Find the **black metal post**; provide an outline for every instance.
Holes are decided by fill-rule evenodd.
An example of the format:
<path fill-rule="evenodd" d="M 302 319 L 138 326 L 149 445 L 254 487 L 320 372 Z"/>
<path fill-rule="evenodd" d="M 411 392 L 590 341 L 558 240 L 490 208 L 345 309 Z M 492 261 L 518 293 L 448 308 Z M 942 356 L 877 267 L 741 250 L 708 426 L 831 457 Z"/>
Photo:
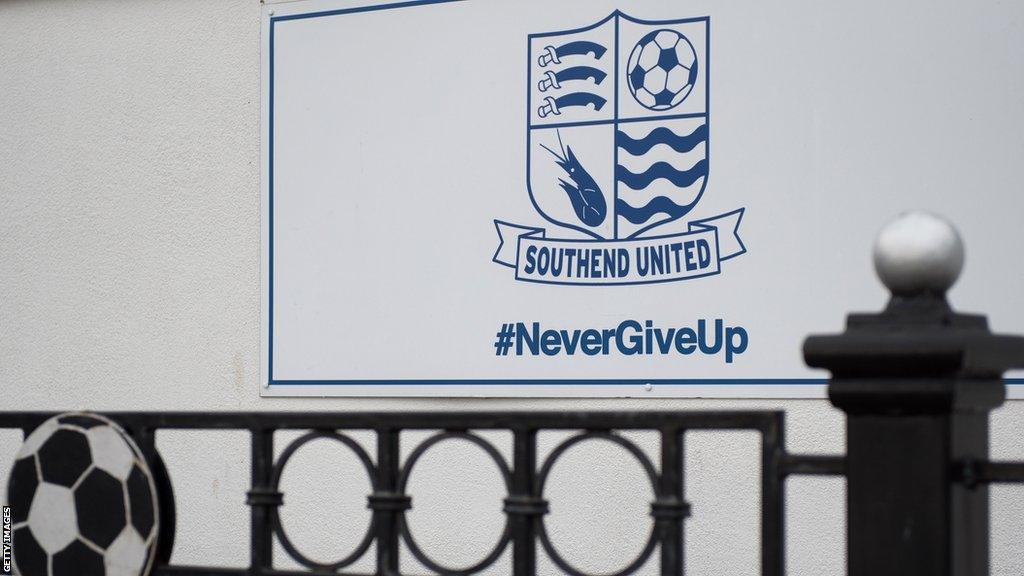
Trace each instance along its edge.
<path fill-rule="evenodd" d="M 251 489 L 248 495 L 248 503 L 251 507 L 251 525 L 250 535 L 251 543 L 250 574 L 257 576 L 272 568 L 273 536 L 270 521 L 270 507 L 279 504 L 281 500 L 280 494 L 274 493 L 272 488 L 273 450 L 273 441 L 274 433 L 272 429 L 254 428 L 251 432 Z"/>
<path fill-rule="evenodd" d="M 845 334 L 811 337 L 804 344 L 804 357 L 810 366 L 829 369 L 833 375 L 828 391 L 831 402 L 847 415 L 848 576 L 983 576 L 989 573 L 989 516 L 987 488 L 957 481 L 955 469 L 965 461 L 987 459 L 989 412 L 1004 401 L 1003 371 L 1024 365 L 1024 337 L 992 335 L 983 316 L 957 314 L 948 305 L 943 294 L 956 278 L 963 258 L 958 236 L 952 231 L 955 244 L 929 247 L 934 250 L 914 253 L 915 244 L 904 235 L 895 246 L 876 246 L 876 268 L 895 295 L 882 313 L 849 315 Z M 907 266 L 907 273 L 902 275 L 899 266 Z"/>
<path fill-rule="evenodd" d="M 682 576 L 685 567 L 683 538 L 684 530 L 683 522 L 690 510 L 684 499 L 684 438 L 681 430 L 674 427 L 667 427 L 661 431 L 661 473 L 659 479 L 657 501 L 654 511 L 661 548 L 661 576 Z"/>
<path fill-rule="evenodd" d="M 761 551 L 762 576 L 785 576 L 785 500 L 783 459 L 785 455 L 784 415 L 780 413 L 768 422 L 762 433 L 762 456 L 761 460 L 762 476 Z"/>
<path fill-rule="evenodd" d="M 154 482 L 157 489 L 157 500 L 159 515 L 159 537 L 157 546 L 154 552 L 156 562 L 164 564 L 169 563 L 173 550 L 176 528 L 176 507 L 173 490 L 168 472 L 156 447 L 156 438 L 155 429 L 148 427 L 138 427 L 134 432 L 140 448 L 154 478 Z"/>
<path fill-rule="evenodd" d="M 547 505 L 536 492 L 537 430 L 530 428 L 514 429 L 512 491 L 505 503 L 505 512 L 510 516 L 511 538 L 513 549 L 513 576 L 531 576 L 536 574 L 536 543 L 537 523 L 547 510 Z"/>
<path fill-rule="evenodd" d="M 400 461 L 400 430 L 392 428 L 382 428 L 377 431 L 378 461 L 377 467 L 378 483 L 377 492 L 369 497 L 369 505 L 373 509 L 376 528 L 377 574 L 381 576 L 393 576 L 399 574 L 399 515 L 411 506 L 409 498 L 403 494 L 398 494 L 398 485 L 401 468 Z"/>

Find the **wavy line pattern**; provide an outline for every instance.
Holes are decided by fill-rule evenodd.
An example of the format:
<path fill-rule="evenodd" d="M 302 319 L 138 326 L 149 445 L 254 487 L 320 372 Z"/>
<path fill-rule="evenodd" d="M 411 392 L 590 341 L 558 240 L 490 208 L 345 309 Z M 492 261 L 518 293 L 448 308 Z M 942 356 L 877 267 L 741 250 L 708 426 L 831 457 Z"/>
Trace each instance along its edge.
<path fill-rule="evenodd" d="M 695 148 L 698 144 L 707 140 L 707 124 L 702 124 L 687 136 L 679 136 L 666 127 L 657 127 L 646 136 L 640 139 L 635 139 L 621 131 L 617 131 L 617 145 L 633 156 L 639 156 L 648 152 L 656 145 L 665 144 L 677 152 L 683 153 L 688 152 Z"/>
<path fill-rule="evenodd" d="M 664 178 L 678 187 L 688 187 L 699 179 L 707 175 L 707 159 L 701 159 L 691 169 L 682 171 L 665 162 L 658 162 L 654 164 L 643 173 L 635 174 L 619 164 L 616 168 L 616 178 L 625 185 L 634 190 L 641 190 L 645 188 L 652 182 L 660 178 Z"/>
<path fill-rule="evenodd" d="M 617 215 L 624 218 L 632 224 L 641 224 L 646 222 L 659 213 L 664 213 L 668 215 L 672 218 L 678 218 L 686 214 L 696 205 L 696 201 L 686 205 L 681 206 L 664 196 L 658 196 L 642 207 L 637 208 L 630 205 L 620 198 L 616 200 L 616 205 Z"/>

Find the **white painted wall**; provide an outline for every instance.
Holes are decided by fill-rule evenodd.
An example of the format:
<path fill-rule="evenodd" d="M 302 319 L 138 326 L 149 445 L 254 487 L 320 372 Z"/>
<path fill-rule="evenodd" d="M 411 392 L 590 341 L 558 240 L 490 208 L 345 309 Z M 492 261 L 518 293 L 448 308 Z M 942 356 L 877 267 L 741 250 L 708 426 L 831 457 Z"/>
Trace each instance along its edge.
<path fill-rule="evenodd" d="M 260 399 L 258 395 L 259 241 L 259 6 L 254 0 L 153 2 L 144 1 L 46 0 L 0 3 L 0 409 L 191 410 L 344 410 L 637 409 L 779 408 L 787 410 L 789 450 L 827 454 L 843 450 L 842 416 L 822 401 L 745 401 Z M 174 559 L 181 563 L 246 564 L 248 531 L 244 501 L 248 451 L 244 435 L 172 433 L 159 439 L 179 495 L 179 536 Z M 631 462 L 606 457 L 601 448 L 580 448 L 555 470 L 549 526 L 559 548 L 582 567 L 608 570 L 639 547 L 650 523 L 644 512 L 649 493 Z M 724 436 L 699 435 L 690 440 L 688 495 L 695 505 L 686 540 L 691 574 L 753 574 L 757 572 L 757 488 L 753 436 L 732 433 Z M 455 445 L 430 453 L 414 477 L 412 527 L 425 548 L 439 559 L 460 564 L 481 556 L 497 535 L 501 518 L 496 475 L 481 455 Z M 324 561 L 352 547 L 368 515 L 361 494 L 367 487 L 349 455 L 318 445 L 299 455 L 304 461 L 337 463 L 331 476 L 315 476 L 300 464 L 285 475 L 289 498 L 284 518 L 299 545 Z M 808 575 L 843 573 L 843 483 L 835 480 L 798 480 L 789 484 L 789 573 Z M 993 491 L 993 573 L 1008 576 L 1024 573 L 1024 506 L 1020 489 L 998 488 Z M 1024 458 L 1024 404 L 1014 403 L 995 413 L 994 454 L 1000 458 Z M 6 482 L 6 466 L 17 447 L 17 434 L 0 435 L 0 481 Z M 862 256 L 849 255 L 851 264 L 870 275 L 867 245 Z M 838 330 L 846 305 L 837 300 L 835 322 L 821 330 Z M 608 480 L 588 483 L 589 470 L 609 473 Z M 486 514 L 470 513 L 473 505 L 489 507 Z"/>

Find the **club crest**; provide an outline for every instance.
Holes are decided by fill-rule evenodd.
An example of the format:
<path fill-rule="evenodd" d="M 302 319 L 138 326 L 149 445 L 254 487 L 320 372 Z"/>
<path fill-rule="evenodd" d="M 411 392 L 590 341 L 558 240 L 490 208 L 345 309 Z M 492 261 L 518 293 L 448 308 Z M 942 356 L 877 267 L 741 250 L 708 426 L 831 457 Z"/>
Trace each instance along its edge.
<path fill-rule="evenodd" d="M 527 103 L 527 191 L 534 210 L 555 229 L 494 221 L 501 241 L 493 261 L 515 268 L 517 280 L 557 284 L 639 284 L 682 280 L 720 273 L 721 262 L 746 252 L 738 233 L 743 208 L 715 216 L 693 218 L 707 187 L 709 172 L 709 18 L 656 21 L 637 20 L 617 11 L 596 24 L 578 29 L 529 35 Z"/>

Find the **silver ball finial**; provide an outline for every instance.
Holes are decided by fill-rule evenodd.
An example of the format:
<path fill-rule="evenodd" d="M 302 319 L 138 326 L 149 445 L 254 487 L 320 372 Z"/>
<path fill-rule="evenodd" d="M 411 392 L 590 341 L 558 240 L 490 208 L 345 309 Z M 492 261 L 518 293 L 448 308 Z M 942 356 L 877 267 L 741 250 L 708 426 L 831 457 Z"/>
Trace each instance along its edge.
<path fill-rule="evenodd" d="M 943 295 L 957 280 L 964 264 L 964 247 L 959 234 L 953 225 L 943 218 L 926 212 L 909 212 L 900 215 L 882 229 L 876 239 L 873 256 L 877 274 L 890 291 L 896 296 L 910 296 L 930 293 Z"/>

